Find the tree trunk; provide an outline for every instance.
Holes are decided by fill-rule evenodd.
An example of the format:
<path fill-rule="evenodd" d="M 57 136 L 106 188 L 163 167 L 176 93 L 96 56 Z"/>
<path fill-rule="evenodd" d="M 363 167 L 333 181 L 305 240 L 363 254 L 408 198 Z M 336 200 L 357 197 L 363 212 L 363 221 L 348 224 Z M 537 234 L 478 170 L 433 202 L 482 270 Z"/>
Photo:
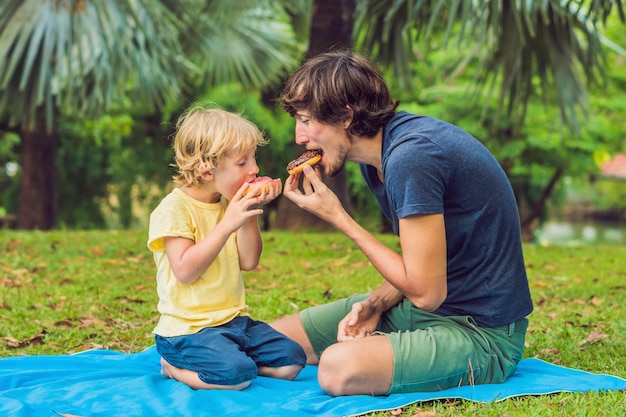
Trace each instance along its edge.
<path fill-rule="evenodd" d="M 325 51 L 352 46 L 352 32 L 354 24 L 355 0 L 315 0 L 313 4 L 312 21 L 310 29 L 308 56 L 313 56 Z"/>
<path fill-rule="evenodd" d="M 530 210 L 526 203 L 524 209 L 520 208 L 521 220 L 521 227 L 522 239 L 525 241 L 531 241 L 534 236 L 534 232 L 537 226 L 541 214 L 554 190 L 554 189 L 564 174 L 564 168 L 560 167 L 555 169 L 550 180 Z"/>
<path fill-rule="evenodd" d="M 310 34 L 310 41 L 307 56 L 311 57 L 319 53 L 329 50 L 348 47 L 352 46 L 352 31 L 354 22 L 355 0 L 314 0 Z M 322 231 L 333 229 L 329 224 L 315 216 L 301 209 L 284 197 L 281 197 L 278 203 L 277 214 L 274 224 L 276 228 L 289 230 L 310 229 Z M 324 183 L 335 192 L 345 208 L 349 213 L 353 212 L 348 190 L 346 173 L 344 169 L 340 174 L 332 178 L 323 177 Z M 305 149 L 298 145 L 294 157 L 301 154 Z"/>
<path fill-rule="evenodd" d="M 22 140 L 21 149 L 21 176 L 19 196 L 19 205 L 16 228 L 20 229 L 31 230 L 37 229 L 42 230 L 48 230 L 56 226 L 56 171 L 55 164 L 57 151 L 58 139 L 55 131 L 49 132 L 45 131 L 45 110 L 41 106 L 38 110 L 39 121 L 35 125 L 39 127 L 29 130 L 21 130 L 20 135 Z"/>

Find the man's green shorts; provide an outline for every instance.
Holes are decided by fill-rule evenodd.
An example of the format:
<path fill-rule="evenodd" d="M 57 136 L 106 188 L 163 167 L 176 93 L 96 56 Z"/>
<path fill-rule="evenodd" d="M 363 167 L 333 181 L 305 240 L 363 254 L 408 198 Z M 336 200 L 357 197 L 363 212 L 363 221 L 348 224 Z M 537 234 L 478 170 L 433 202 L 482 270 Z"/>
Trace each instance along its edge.
<path fill-rule="evenodd" d="M 495 383 L 501 383 L 514 373 L 522 357 L 528 320 L 524 318 L 514 323 L 494 328 L 479 327 L 470 316 L 441 316 L 423 311 L 415 307 L 408 299 L 404 299 L 400 304 L 386 312 L 382 317 L 374 334 L 383 334 L 391 342 L 394 358 L 394 371 L 390 393 L 425 391 L 437 391 L 461 385 Z M 362 294 L 304 310 L 299 315 L 314 349 L 318 356 L 330 345 L 337 342 L 337 325 L 351 309 L 352 304 L 366 298 L 368 294 Z"/>

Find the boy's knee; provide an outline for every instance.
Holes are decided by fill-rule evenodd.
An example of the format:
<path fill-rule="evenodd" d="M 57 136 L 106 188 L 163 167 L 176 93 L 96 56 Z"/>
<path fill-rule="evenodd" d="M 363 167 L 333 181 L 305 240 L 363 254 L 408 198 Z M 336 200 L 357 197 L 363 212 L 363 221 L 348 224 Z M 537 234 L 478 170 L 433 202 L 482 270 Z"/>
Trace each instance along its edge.
<path fill-rule="evenodd" d="M 296 364 L 273 368 L 269 367 L 259 367 L 259 374 L 261 375 L 279 379 L 292 380 L 296 378 L 299 374 L 303 367 L 302 365 Z"/>

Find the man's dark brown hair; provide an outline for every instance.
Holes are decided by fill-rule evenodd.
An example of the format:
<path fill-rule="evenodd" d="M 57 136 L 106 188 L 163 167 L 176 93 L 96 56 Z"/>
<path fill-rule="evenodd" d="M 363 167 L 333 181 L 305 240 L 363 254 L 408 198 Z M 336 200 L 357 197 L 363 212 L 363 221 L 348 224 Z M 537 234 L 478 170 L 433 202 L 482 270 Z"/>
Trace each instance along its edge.
<path fill-rule="evenodd" d="M 353 113 L 353 120 L 348 129 L 349 134 L 367 137 L 373 137 L 394 115 L 399 102 L 392 99 L 390 92 L 382 77 L 371 62 L 350 50 L 342 49 L 319 54 L 309 59 L 288 79 L 279 100 L 286 111 L 293 117 L 298 111 L 307 111 L 313 119 L 328 124 L 334 124 L 350 119 L 350 109 Z"/>

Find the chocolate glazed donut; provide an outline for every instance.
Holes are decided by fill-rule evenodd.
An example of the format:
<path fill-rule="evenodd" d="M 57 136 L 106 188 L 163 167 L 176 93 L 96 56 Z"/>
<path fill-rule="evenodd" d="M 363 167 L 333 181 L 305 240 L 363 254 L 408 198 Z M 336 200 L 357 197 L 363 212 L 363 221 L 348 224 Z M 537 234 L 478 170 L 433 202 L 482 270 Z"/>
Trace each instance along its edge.
<path fill-rule="evenodd" d="M 323 154 L 321 150 L 316 149 L 314 150 L 309 150 L 305 152 L 297 158 L 291 161 L 287 166 L 287 172 L 292 175 L 303 171 L 304 166 L 308 165 L 312 166 L 319 162 Z"/>

